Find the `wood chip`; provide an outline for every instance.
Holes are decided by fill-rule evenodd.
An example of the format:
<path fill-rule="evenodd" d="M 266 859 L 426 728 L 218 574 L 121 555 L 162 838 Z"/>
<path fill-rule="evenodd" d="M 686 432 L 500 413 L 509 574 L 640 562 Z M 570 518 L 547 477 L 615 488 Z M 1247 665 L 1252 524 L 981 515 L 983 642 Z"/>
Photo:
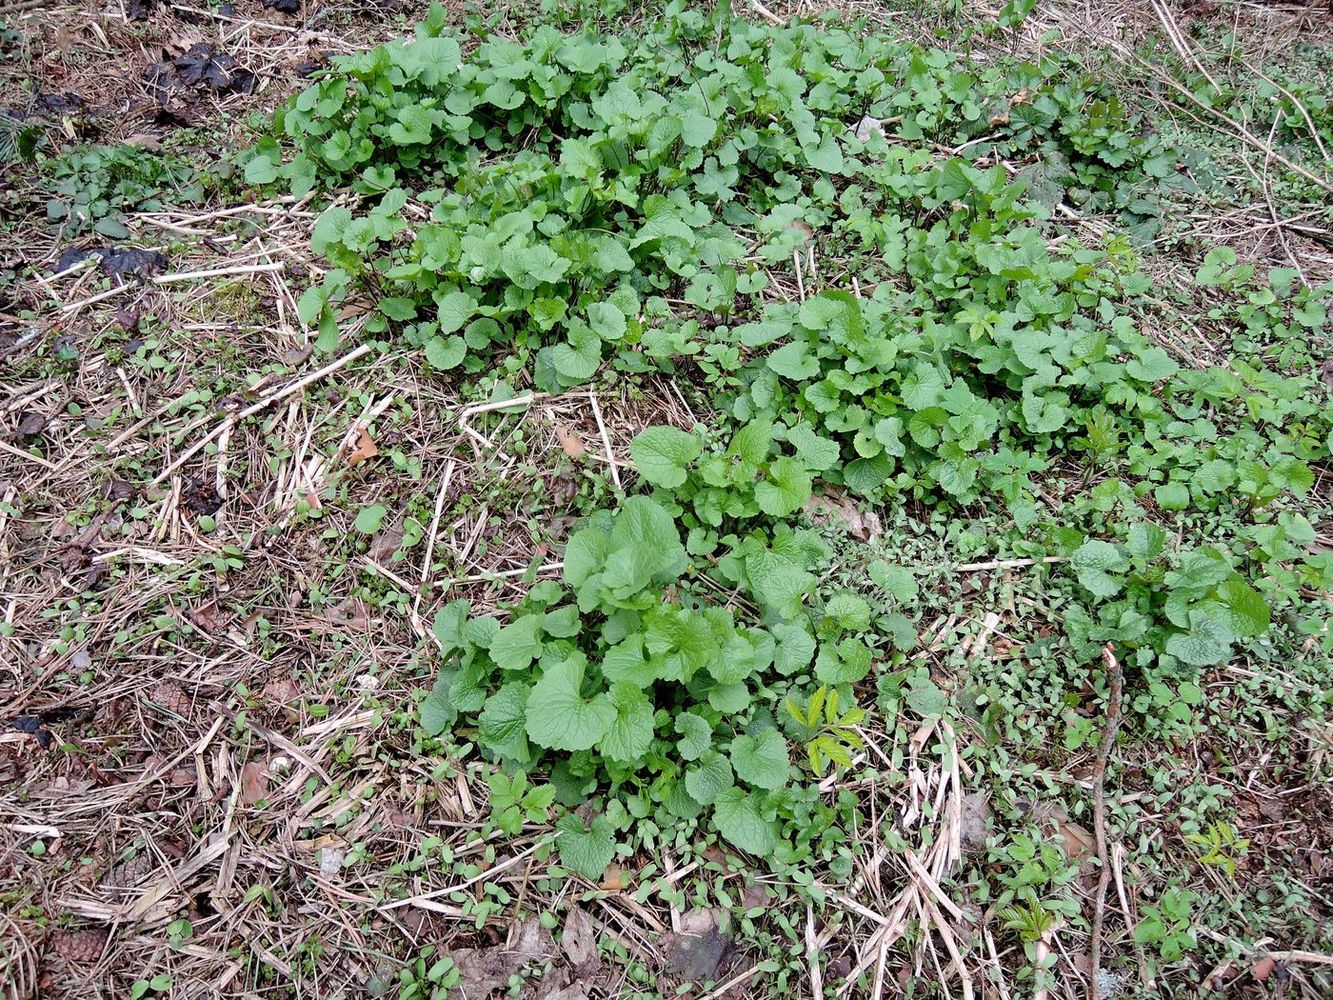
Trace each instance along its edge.
<path fill-rule="evenodd" d="M 574 969 L 581 973 L 592 971 L 600 965 L 600 959 L 597 952 L 597 938 L 591 922 L 585 913 L 578 907 L 574 905 L 567 914 L 560 944 Z"/>

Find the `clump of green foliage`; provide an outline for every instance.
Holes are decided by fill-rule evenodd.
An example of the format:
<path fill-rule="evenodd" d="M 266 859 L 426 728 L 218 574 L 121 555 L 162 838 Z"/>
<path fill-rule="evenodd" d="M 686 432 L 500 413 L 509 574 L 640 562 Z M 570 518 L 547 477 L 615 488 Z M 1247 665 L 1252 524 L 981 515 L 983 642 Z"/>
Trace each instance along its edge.
<path fill-rule="evenodd" d="M 1138 187 L 1169 172 L 1172 161 L 1100 86 L 1064 63 L 965 65 L 947 53 L 830 26 L 763 27 L 673 4 L 655 26 L 625 37 L 536 29 L 524 43 L 488 38 L 466 47 L 435 9 L 412 38 L 344 59 L 281 112 L 245 167 L 250 183 L 352 189 L 361 199 L 322 214 L 313 241 L 333 267 L 299 304 L 325 350 L 338 344 L 337 301 L 354 290 L 373 290 L 379 307 L 365 329 L 418 345 L 433 368 L 530 382 L 556 394 L 611 370 L 668 372 L 704 385 L 720 416 L 711 428 L 647 428 L 632 444 L 645 494 L 600 512 L 568 540 L 561 581 L 536 584 L 503 622 L 455 601 L 435 621 L 445 666 L 421 713 L 428 734 L 463 731 L 506 770 L 548 770 L 555 803 L 571 806 L 605 794 L 603 815 L 558 819 L 559 848 L 565 864 L 593 877 L 612 861 L 622 829 L 643 840 L 703 821 L 733 845 L 783 865 L 824 852 L 842 838 L 838 813 L 803 776 L 850 762 L 871 674 L 896 712 L 938 713 L 940 694 L 911 653 L 910 584 L 884 565 L 870 575 L 882 593 L 905 592 L 903 606 L 819 585 L 831 551 L 798 521 L 813 493 L 835 486 L 874 503 L 999 504 L 1013 523 L 1002 542 L 1019 555 L 1058 558 L 1081 596 L 1064 614 L 1068 655 L 1086 661 L 1112 640 L 1143 684 L 1186 685 L 1265 633 L 1275 608 L 1298 616 L 1302 588 L 1333 586 L 1333 560 L 1304 550 L 1314 531 L 1291 501 L 1310 490 L 1331 445 L 1327 394 L 1301 346 L 1325 325 L 1324 293 L 1279 270 L 1260 276 L 1217 249 L 1198 273 L 1246 349 L 1223 366 L 1191 371 L 1144 332 L 1151 283 L 1117 239 L 1101 247 L 1047 241 L 1051 200 L 1134 213 Z M 796 300 L 772 287 L 773 271 L 825 259 Z M 1016 183 L 990 161 L 998 155 L 1063 167 Z M 1198 535 L 1190 518 L 1223 513 L 1244 526 L 1226 539 Z M 1094 516 L 1075 526 L 1060 508 L 1072 481 Z M 548 800 L 506 790 L 509 826 Z"/>
<path fill-rule="evenodd" d="M 202 196 L 203 183 L 196 167 L 187 160 L 173 154 L 130 145 L 94 145 L 71 148 L 48 163 L 54 192 L 47 205 L 47 217 L 59 225 L 67 237 L 91 230 L 110 238 L 121 238 L 129 235 L 122 218 L 128 212 L 157 210 L 168 204 L 179 204 L 197 200 Z"/>

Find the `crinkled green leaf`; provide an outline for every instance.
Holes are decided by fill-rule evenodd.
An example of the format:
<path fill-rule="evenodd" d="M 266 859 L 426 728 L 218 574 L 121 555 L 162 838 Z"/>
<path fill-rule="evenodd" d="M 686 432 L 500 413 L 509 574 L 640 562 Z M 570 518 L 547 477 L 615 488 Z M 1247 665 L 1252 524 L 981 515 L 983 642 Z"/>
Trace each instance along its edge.
<path fill-rule="evenodd" d="M 419 706 L 419 723 L 423 731 L 430 737 L 438 736 L 454 722 L 458 714 L 450 699 L 448 682 L 441 680 L 436 683 Z"/>
<path fill-rule="evenodd" d="M 694 764 L 686 770 L 685 783 L 687 790 L 691 796 L 702 805 L 711 805 L 725 789 L 732 787 L 734 780 L 731 765 L 727 758 L 716 750 L 709 749 Z"/>
<path fill-rule="evenodd" d="M 1171 634 L 1166 643 L 1166 652 L 1185 663 L 1196 666 L 1211 666 L 1224 662 L 1229 656 L 1234 635 L 1230 629 L 1217 618 L 1203 611 L 1196 610 L 1189 613 L 1189 631 Z"/>
<path fill-rule="evenodd" d="M 616 855 L 615 829 L 603 815 L 594 816 L 588 826 L 575 814 L 565 814 L 556 823 L 556 845 L 562 865 L 595 882 L 599 881 Z"/>
<path fill-rule="evenodd" d="M 1070 561 L 1080 583 L 1096 596 L 1106 598 L 1115 596 L 1123 586 L 1122 581 L 1111 575 L 1126 569 L 1126 560 L 1117 547 L 1102 540 L 1092 539 L 1087 541 L 1072 554 Z"/>
<path fill-rule="evenodd" d="M 600 750 L 610 759 L 623 763 L 635 763 L 644 756 L 652 742 L 654 712 L 653 707 L 642 689 L 630 683 L 616 683 L 611 686 L 609 694 L 616 713 L 613 723 L 598 745 Z"/>
<path fill-rule="evenodd" d="M 531 756 L 525 728 L 525 709 L 530 690 L 526 684 L 519 682 L 510 682 L 488 697 L 478 717 L 478 739 L 482 746 L 501 756 L 523 763 L 527 762 Z"/>
<path fill-rule="evenodd" d="M 587 660 L 579 653 L 569 659 L 548 667 L 533 687 L 528 700 L 526 723 L 527 735 L 538 745 L 552 749 L 573 751 L 591 749 L 606 735 L 617 718 L 617 709 L 605 692 L 586 699 L 581 691 Z"/>
<path fill-rule="evenodd" d="M 1261 594 L 1249 585 L 1238 575 L 1223 582 L 1218 588 L 1218 599 L 1227 610 L 1230 629 L 1237 637 L 1252 637 L 1260 635 L 1268 630 L 1271 618 L 1269 606 Z"/>
<path fill-rule="evenodd" d="M 826 471 L 836 465 L 840 452 L 839 446 L 836 442 L 817 434 L 806 424 L 799 424 L 789 430 L 787 436 L 788 441 L 797 451 L 797 458 L 806 468 L 816 472 Z"/>
<path fill-rule="evenodd" d="M 784 676 L 791 676 L 808 666 L 814 654 L 816 645 L 814 637 L 805 627 L 792 623 L 780 623 L 773 626 L 771 630 L 775 638 L 774 668 Z"/>
<path fill-rule="evenodd" d="M 685 483 L 688 465 L 699 457 L 702 445 L 696 435 L 668 426 L 657 426 L 647 428 L 635 437 L 631 444 L 631 455 L 640 474 L 651 484 L 667 488 L 673 488 Z"/>
<path fill-rule="evenodd" d="M 697 760 L 711 747 L 713 731 L 708 721 L 696 714 L 687 711 L 677 715 L 674 726 L 676 731 L 681 737 L 677 744 L 677 749 L 683 760 L 690 761 Z"/>
<path fill-rule="evenodd" d="M 812 482 L 811 477 L 800 462 L 793 458 L 785 457 L 776 460 L 770 464 L 765 478 L 755 485 L 755 497 L 762 511 L 774 517 L 783 517 L 800 509 L 811 496 Z"/>
<path fill-rule="evenodd" d="M 739 849 L 760 857 L 768 857 L 776 850 L 778 842 L 777 823 L 766 818 L 759 801 L 753 794 L 738 787 L 731 787 L 718 795 L 714 805 L 714 821 L 722 837 Z"/>
<path fill-rule="evenodd" d="M 753 594 L 781 618 L 791 620 L 800 614 L 804 599 L 813 589 L 816 579 L 789 558 L 771 550 L 765 550 L 746 557 L 745 566 Z"/>
<path fill-rule="evenodd" d="M 779 788 L 787 783 L 790 761 L 786 742 L 778 730 L 770 728 L 753 735 L 743 734 L 732 741 L 729 748 L 731 763 L 737 775 L 749 784 L 771 790 Z"/>
<path fill-rule="evenodd" d="M 489 649 L 490 656 L 497 666 L 505 670 L 520 670 L 526 668 L 542 654 L 541 638 L 543 614 L 530 614 L 519 618 L 500 629 L 491 642 Z"/>

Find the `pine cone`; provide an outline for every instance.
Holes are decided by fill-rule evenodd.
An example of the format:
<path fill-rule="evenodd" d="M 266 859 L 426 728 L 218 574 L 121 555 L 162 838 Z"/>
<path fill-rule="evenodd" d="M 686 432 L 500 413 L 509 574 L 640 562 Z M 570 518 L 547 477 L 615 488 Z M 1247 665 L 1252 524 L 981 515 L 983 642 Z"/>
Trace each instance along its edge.
<path fill-rule="evenodd" d="M 129 888 L 137 885 L 156 870 L 157 866 L 149 852 L 143 852 L 114 866 L 103 878 L 100 885 L 106 888 Z"/>
<path fill-rule="evenodd" d="M 82 962 L 96 962 L 101 956 L 108 939 L 108 931 L 103 928 L 80 930 L 58 930 L 52 935 L 51 944 L 55 953 L 68 960 Z"/>
<path fill-rule="evenodd" d="M 169 681 L 160 681 L 150 692 L 148 696 L 150 701 L 180 716 L 188 717 L 192 706 L 192 702 L 189 696 L 177 685 Z"/>

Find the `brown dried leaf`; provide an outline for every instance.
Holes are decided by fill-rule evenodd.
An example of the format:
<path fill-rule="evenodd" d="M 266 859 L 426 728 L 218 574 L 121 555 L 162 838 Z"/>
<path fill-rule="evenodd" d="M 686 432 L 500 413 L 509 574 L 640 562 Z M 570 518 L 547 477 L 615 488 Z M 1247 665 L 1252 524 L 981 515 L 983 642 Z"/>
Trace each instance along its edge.
<path fill-rule="evenodd" d="M 1057 803 L 1036 803 L 1031 810 L 1031 815 L 1037 821 L 1045 824 L 1063 839 L 1066 853 L 1072 861 L 1081 862 L 1095 854 L 1095 836 L 1082 825 L 1070 820 L 1066 811 L 1061 804 Z"/>
<path fill-rule="evenodd" d="M 585 453 L 586 447 L 579 435 L 562 423 L 555 422 L 555 433 L 564 451 L 569 457 L 577 459 Z"/>
<path fill-rule="evenodd" d="M 984 850 L 991 826 L 991 817 L 987 794 L 983 792 L 971 792 L 963 796 L 960 832 L 961 845 L 965 853 L 974 853 Z"/>
<path fill-rule="evenodd" d="M 627 888 L 630 880 L 627 874 L 621 867 L 612 865 L 605 872 L 601 885 L 602 889 L 610 891 L 621 891 Z"/>
<path fill-rule="evenodd" d="M 813 495 L 803 509 L 816 525 L 831 525 L 845 529 L 851 535 L 865 542 L 882 533 L 882 521 L 873 511 L 860 511 L 853 500 L 844 495 L 831 491 Z"/>
<path fill-rule="evenodd" d="M 543 927 L 537 918 L 529 918 L 519 925 L 512 949 L 515 953 L 527 959 L 552 957 L 556 952 L 555 944 L 550 933 Z"/>
<path fill-rule="evenodd" d="M 1251 971 L 1255 980 L 1261 982 L 1266 981 L 1273 973 L 1276 967 L 1276 962 L 1272 957 L 1266 956 L 1256 962 Z"/>
<path fill-rule="evenodd" d="M 219 605 L 218 601 L 214 599 L 193 608 L 186 609 L 185 613 L 188 619 L 197 627 L 206 634 L 211 636 L 220 631 L 225 622 L 226 616 Z"/>
<path fill-rule="evenodd" d="M 20 420 L 14 433 L 15 437 L 25 438 L 41 434 L 46 428 L 51 419 L 45 414 L 37 411 L 25 410 L 20 412 Z"/>
<path fill-rule="evenodd" d="M 283 354 L 283 363 L 290 367 L 294 367 L 304 362 L 313 353 L 313 343 L 308 343 L 299 347 L 290 349 Z"/>
<path fill-rule="evenodd" d="M 299 700 L 300 692 L 294 681 L 288 678 L 268 682 L 263 689 L 263 695 L 266 700 L 285 705 Z"/>
<path fill-rule="evenodd" d="M 1064 840 L 1066 853 L 1072 861 L 1080 861 L 1091 856 L 1095 853 L 1095 835 L 1079 824 L 1068 820 L 1059 824 L 1058 829 L 1060 835 Z"/>
<path fill-rule="evenodd" d="M 365 427 L 360 427 L 358 431 L 358 439 L 356 445 L 350 452 L 348 456 L 348 466 L 354 466 L 379 454 L 379 449 Z"/>
<path fill-rule="evenodd" d="M 510 978 L 521 968 L 523 961 L 520 957 L 507 952 L 502 946 L 482 948 L 457 948 L 448 953 L 455 963 L 459 973 L 459 993 L 466 997 L 489 997 L 496 991 L 506 986 Z"/>
<path fill-rule="evenodd" d="M 588 917 L 579 907 L 573 906 L 566 917 L 563 934 L 560 943 L 571 965 L 581 973 L 590 972 L 600 966 L 600 959 L 598 955 L 596 934 Z"/>
<path fill-rule="evenodd" d="M 267 796 L 269 786 L 269 772 L 266 764 L 259 762 L 248 762 L 242 768 L 240 784 L 240 804 L 247 806 L 253 806 Z"/>

